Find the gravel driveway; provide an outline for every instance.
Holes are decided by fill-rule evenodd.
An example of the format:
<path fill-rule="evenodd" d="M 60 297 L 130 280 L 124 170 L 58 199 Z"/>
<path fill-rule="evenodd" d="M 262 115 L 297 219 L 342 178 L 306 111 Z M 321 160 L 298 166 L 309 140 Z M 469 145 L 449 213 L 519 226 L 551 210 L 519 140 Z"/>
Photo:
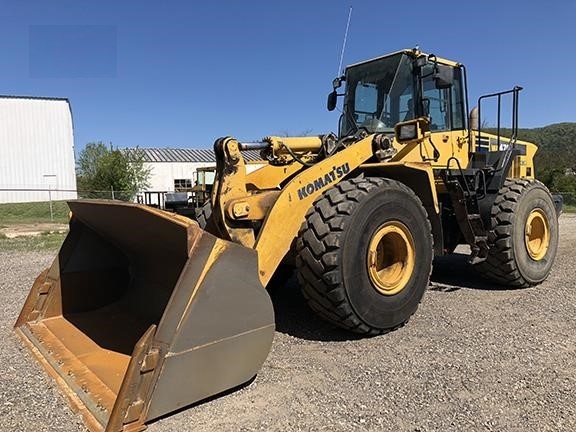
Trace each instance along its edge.
<path fill-rule="evenodd" d="M 273 295 L 277 318 L 277 331 L 272 351 L 255 381 L 243 389 L 152 423 L 149 432 L 202 431 L 520 431 L 576 431 L 576 215 L 561 216 L 561 240 L 556 264 L 549 279 L 538 287 L 520 290 L 501 290 L 485 283 L 467 267 L 464 254 L 436 260 L 431 286 L 417 313 L 406 326 L 390 334 L 367 339 L 358 339 L 321 321 L 308 311 L 297 289 L 278 289 Z M 55 386 L 13 333 L 12 326 L 36 274 L 52 260 L 54 253 L 0 252 L 0 289 L 3 295 L 0 307 L 0 431 L 84 431 L 80 418 L 71 411 Z"/>

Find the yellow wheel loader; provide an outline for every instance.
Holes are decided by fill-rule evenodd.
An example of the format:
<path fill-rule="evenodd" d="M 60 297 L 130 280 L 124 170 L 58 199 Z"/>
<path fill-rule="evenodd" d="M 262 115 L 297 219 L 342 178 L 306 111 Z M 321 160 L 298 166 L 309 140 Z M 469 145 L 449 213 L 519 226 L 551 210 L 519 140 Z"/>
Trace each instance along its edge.
<path fill-rule="evenodd" d="M 548 276 L 555 257 L 558 240 L 558 207 L 546 187 L 534 179 L 533 157 L 537 146 L 516 139 L 519 88 L 482 97 L 469 118 L 465 66 L 414 50 L 404 50 L 346 67 L 344 75 L 334 80 L 327 107 L 333 111 L 340 96 L 343 101 L 338 133 L 311 137 L 268 137 L 259 143 L 242 143 L 229 136 L 215 141 L 216 177 L 211 197 L 195 221 L 143 205 L 114 201 L 71 200 L 70 230 L 52 266 L 37 277 L 15 326 L 19 335 L 81 413 L 90 431 L 140 431 L 149 421 L 251 381 L 267 357 L 274 336 L 274 313 L 266 289 L 280 266 L 294 266 L 309 307 L 335 325 L 363 335 L 382 334 L 402 326 L 416 310 L 428 286 L 434 256 L 452 253 L 459 243 L 471 246 L 470 262 L 485 277 L 499 284 L 522 287 L 538 284 Z M 512 136 L 502 137 L 499 119 L 495 134 L 480 130 L 483 98 L 500 99 L 512 97 Z M 260 150 L 265 166 L 248 174 L 242 151 Z"/>

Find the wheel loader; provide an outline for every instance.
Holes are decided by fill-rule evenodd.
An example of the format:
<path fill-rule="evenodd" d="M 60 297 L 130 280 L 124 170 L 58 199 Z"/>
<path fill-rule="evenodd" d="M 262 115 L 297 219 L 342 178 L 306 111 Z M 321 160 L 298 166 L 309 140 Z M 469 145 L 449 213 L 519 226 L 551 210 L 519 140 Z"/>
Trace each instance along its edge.
<path fill-rule="evenodd" d="M 519 87 L 481 97 L 469 116 L 466 70 L 462 64 L 409 48 L 347 67 L 344 74 L 333 81 L 333 90 L 328 97 L 328 109 L 333 111 L 342 99 L 338 133 L 301 137 L 270 136 L 257 143 L 243 143 L 229 136 L 214 142 L 217 165 L 213 191 L 196 222 L 179 215 L 132 203 L 97 200 L 70 200 L 70 230 L 51 267 L 37 277 L 15 325 L 18 334 L 82 415 L 90 431 L 142 431 L 150 421 L 247 383 L 256 375 L 270 351 L 275 329 L 273 308 L 266 289 L 278 282 L 273 276 L 283 268 L 294 268 L 309 308 L 336 326 L 367 336 L 385 333 L 403 326 L 416 310 L 428 286 L 434 257 L 452 253 L 459 244 L 469 244 L 471 265 L 493 283 L 513 287 L 527 287 L 541 283 L 551 271 L 558 245 L 558 209 L 546 187 L 534 178 L 535 144 L 517 140 Z M 491 134 L 481 129 L 483 100 L 497 100 L 498 114 L 503 99 L 512 98 L 512 133 L 503 137 L 500 118 Z M 248 174 L 242 151 L 259 150 L 266 165 Z"/>

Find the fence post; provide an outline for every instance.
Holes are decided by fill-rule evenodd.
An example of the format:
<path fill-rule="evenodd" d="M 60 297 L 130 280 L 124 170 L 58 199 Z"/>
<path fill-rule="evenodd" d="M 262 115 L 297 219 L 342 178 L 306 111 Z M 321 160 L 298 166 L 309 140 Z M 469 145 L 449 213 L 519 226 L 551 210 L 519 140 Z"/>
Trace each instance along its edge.
<path fill-rule="evenodd" d="M 115 198 L 114 192 L 113 185 L 111 185 L 111 195 L 113 201 Z"/>
<path fill-rule="evenodd" d="M 53 205 L 51 197 L 51 185 L 49 185 L 48 188 L 49 199 L 50 217 L 51 222 L 55 221 L 54 220 L 53 213 Z"/>

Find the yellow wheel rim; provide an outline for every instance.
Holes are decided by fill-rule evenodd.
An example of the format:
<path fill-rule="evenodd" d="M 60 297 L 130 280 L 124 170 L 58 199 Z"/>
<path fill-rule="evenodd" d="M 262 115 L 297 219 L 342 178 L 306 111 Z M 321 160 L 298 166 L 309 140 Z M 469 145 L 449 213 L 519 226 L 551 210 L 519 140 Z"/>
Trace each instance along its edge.
<path fill-rule="evenodd" d="M 528 216 L 525 227 L 525 240 L 526 248 L 531 258 L 536 261 L 543 259 L 548 250 L 550 242 L 550 230 L 547 217 L 541 209 L 534 209 Z"/>
<path fill-rule="evenodd" d="M 393 295 L 398 293 L 404 289 L 411 277 L 415 266 L 415 250 L 413 237 L 407 227 L 399 221 L 393 221 L 385 224 L 378 228 L 370 242 L 368 250 L 367 259 L 368 273 L 373 285 L 378 292 L 385 295 Z"/>

